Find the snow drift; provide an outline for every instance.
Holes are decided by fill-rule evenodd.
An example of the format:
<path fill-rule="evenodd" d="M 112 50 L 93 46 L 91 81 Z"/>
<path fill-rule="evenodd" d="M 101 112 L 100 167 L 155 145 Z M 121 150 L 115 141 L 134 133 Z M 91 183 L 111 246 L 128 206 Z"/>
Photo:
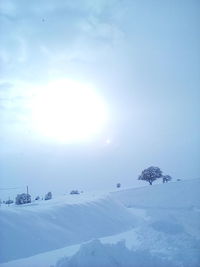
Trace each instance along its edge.
<path fill-rule="evenodd" d="M 147 251 L 131 251 L 125 246 L 125 242 L 121 241 L 116 244 L 103 244 L 98 240 L 94 240 L 89 243 L 82 245 L 80 249 L 76 254 L 71 257 L 62 259 L 57 263 L 56 267 L 135 267 L 167 267 L 171 266 L 172 267 L 176 267 L 173 263 L 168 260 L 164 258 L 155 256 L 151 254 Z"/>
<path fill-rule="evenodd" d="M 46 203 L 39 205 L 14 206 L 0 209 L 0 237 L 1 243 L 0 258 L 0 262 L 9 261 L 15 259 L 27 257 L 39 253 L 55 249 L 89 240 L 95 238 L 118 233 L 131 228 L 135 223 L 135 217 L 124 206 L 108 197 L 102 199 L 82 203 L 72 204 L 68 204 L 64 197 L 57 204 L 50 200 Z"/>
<path fill-rule="evenodd" d="M 99 262 L 102 266 L 132 266 L 162 266 L 195 267 L 200 266 L 200 193 L 200 179 L 196 179 L 137 188 L 117 191 L 104 196 L 88 198 L 87 194 L 82 194 L 82 196 L 57 198 L 46 202 L 42 201 L 32 205 L 1 207 L 0 212 L 0 219 L 1 249 L 0 253 L 1 261 L 0 267 L 45 267 L 54 266 L 61 267 L 76 266 L 99 267 Z M 125 239 L 125 243 L 118 242 Z M 32 257 L 24 258 L 33 255 Z"/>

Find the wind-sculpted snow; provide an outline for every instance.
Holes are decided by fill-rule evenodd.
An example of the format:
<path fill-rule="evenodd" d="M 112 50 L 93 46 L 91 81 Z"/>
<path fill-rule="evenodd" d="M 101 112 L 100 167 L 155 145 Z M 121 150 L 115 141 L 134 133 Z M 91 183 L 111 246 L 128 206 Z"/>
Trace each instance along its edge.
<path fill-rule="evenodd" d="M 92 197 L 88 198 L 87 194 L 57 198 L 47 201 L 42 201 L 29 205 L 4 207 L 0 207 L 0 221 L 1 247 L 0 254 L 2 262 L 8 261 L 10 262 L 0 264 L 0 267 L 73 267 L 97 267 L 101 266 L 112 267 L 147 267 L 153 266 L 188 267 L 200 267 L 200 179 L 186 181 L 174 182 L 132 189 L 120 190 L 100 197 L 92 193 Z M 125 243 L 119 242 L 125 239 Z M 24 257 L 35 255 L 29 258 Z"/>
<path fill-rule="evenodd" d="M 15 207 L 15 206 L 0 210 L 0 237 L 1 243 L 0 260 L 1 262 L 8 261 L 15 259 L 27 257 L 39 253 L 86 241 L 91 239 L 118 233 L 131 228 L 135 223 L 135 217 L 130 211 L 120 204 L 108 197 L 103 198 L 105 199 L 101 199 L 84 203 L 68 204 L 64 202 L 50 204 L 50 199 L 47 205 Z"/>
<path fill-rule="evenodd" d="M 56 267 L 168 267 L 172 267 L 179 266 L 174 264 L 164 257 L 160 257 L 153 255 L 147 251 L 142 250 L 138 251 L 131 251 L 125 246 L 125 242 L 121 241 L 116 244 L 103 244 L 98 240 L 94 240 L 89 243 L 82 245 L 77 253 L 71 257 L 61 259 L 57 264 Z"/>
<path fill-rule="evenodd" d="M 139 227 L 133 231 L 135 238 L 135 244 L 131 245 L 137 249 L 145 249 L 164 253 L 171 258 L 181 266 L 189 267 L 195 267 L 200 266 L 200 179 L 191 180 L 143 187 L 135 189 L 131 189 L 112 193 L 112 197 L 122 203 L 131 210 L 136 217 L 140 220 Z"/>

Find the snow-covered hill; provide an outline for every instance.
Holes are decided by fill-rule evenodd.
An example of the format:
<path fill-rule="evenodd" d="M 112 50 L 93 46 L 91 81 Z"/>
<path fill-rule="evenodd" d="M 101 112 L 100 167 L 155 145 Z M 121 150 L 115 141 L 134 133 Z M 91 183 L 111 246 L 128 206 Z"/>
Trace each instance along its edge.
<path fill-rule="evenodd" d="M 136 188 L 123 190 L 116 192 L 112 193 L 112 196 L 116 199 L 121 201 L 124 205 L 128 207 L 147 208 L 159 208 L 164 209 L 168 208 L 177 209 L 189 209 L 193 207 L 200 206 L 200 196 L 199 198 L 200 190 L 200 179 L 191 179 L 193 180 L 188 180 L 175 182 L 171 182 L 163 184 L 157 184 L 152 186 L 147 186 Z"/>
<path fill-rule="evenodd" d="M 195 267 L 200 266 L 199 254 L 200 250 L 200 179 L 170 183 L 117 191 L 107 194 L 93 195 L 83 194 L 76 196 L 64 196 L 56 199 L 34 203 L 32 205 L 3 207 L 0 208 L 0 220 L 1 248 L 0 252 L 1 262 L 9 262 L 0 264 L 1 267 L 47 267 L 55 265 L 60 258 L 65 257 L 57 263 L 57 266 L 80 266 L 95 267 L 100 265 L 99 258 L 103 258 L 100 266 L 187 266 Z M 128 257 L 126 261 L 121 260 L 120 249 Z M 120 244 L 121 240 L 125 240 L 126 246 Z M 97 238 L 102 242 L 94 241 L 89 241 Z"/>
<path fill-rule="evenodd" d="M 40 204 L 20 206 L 12 206 L 0 210 L 0 238 L 2 246 L 1 249 L 0 258 L 1 262 L 31 256 L 43 252 L 86 241 L 91 239 L 118 233 L 129 229 L 135 225 L 135 219 L 133 214 L 121 204 L 107 196 L 103 198 L 86 200 L 87 199 L 82 198 L 83 203 L 79 203 L 81 199 L 78 200 L 79 196 L 72 196 L 76 200 L 74 204 L 68 197 L 63 197 L 58 200 L 52 200 L 40 202 Z"/>

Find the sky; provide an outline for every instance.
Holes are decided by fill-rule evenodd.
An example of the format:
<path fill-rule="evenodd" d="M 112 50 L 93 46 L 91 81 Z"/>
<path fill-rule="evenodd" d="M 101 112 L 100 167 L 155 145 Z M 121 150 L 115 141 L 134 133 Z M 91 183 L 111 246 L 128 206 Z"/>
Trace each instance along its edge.
<path fill-rule="evenodd" d="M 152 165 L 160 167 L 163 172 L 170 175 L 175 179 L 191 179 L 200 177 L 200 144 L 199 135 L 200 125 L 199 121 L 200 109 L 200 53 L 199 20 L 200 2 L 196 0 L 170 0 L 166 1 L 152 0 L 77 0 L 73 1 L 65 0 L 36 0 L 32 1 L 20 0 L 1 0 L 0 7 L 0 189 L 17 187 L 17 190 L 1 190 L 1 195 L 11 195 L 25 190 L 25 186 L 29 184 L 29 189 L 32 194 L 43 194 L 48 191 L 59 193 L 68 192 L 72 189 L 87 190 L 102 190 L 114 187 L 120 181 L 123 187 L 137 186 L 143 182 L 136 180 L 142 170 Z M 89 85 L 95 96 L 84 94 L 90 101 L 83 98 L 82 114 L 89 108 L 91 120 L 78 121 L 71 134 L 79 137 L 71 142 L 64 142 L 51 136 L 51 132 L 67 134 L 68 130 L 57 127 L 57 120 L 65 126 L 67 113 L 76 122 L 76 110 L 80 111 L 76 97 L 62 94 L 57 82 L 64 80 L 78 84 L 83 94 Z M 99 126 L 86 139 L 82 138 L 87 124 Z M 72 106 L 73 112 L 59 107 L 59 103 L 66 100 L 67 107 Z M 36 121 L 41 129 L 35 129 L 32 114 L 37 111 Z M 53 94 L 48 93 L 49 87 L 53 88 Z M 98 122 L 106 114 L 103 123 Z"/>

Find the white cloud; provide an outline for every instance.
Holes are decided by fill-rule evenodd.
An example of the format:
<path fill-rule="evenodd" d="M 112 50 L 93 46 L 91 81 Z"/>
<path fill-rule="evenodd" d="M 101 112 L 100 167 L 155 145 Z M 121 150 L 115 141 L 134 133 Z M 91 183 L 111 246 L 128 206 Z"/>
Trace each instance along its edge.
<path fill-rule="evenodd" d="M 3 70 L 0 78 L 31 78 L 31 73 L 34 75 L 47 75 L 49 70 L 53 68 L 60 68 L 59 63 L 61 65 L 74 59 L 89 61 L 94 60 L 94 53 L 101 56 L 106 53 L 108 48 L 113 46 L 116 40 L 118 40 L 124 36 L 116 24 L 110 20 L 119 0 L 105 1 L 90 1 L 86 0 L 82 1 L 38 1 L 22 1 L 12 0 L 14 1 L 1 0 L 1 26 L 0 33 L 1 37 L 0 50 L 0 63 Z M 100 53 L 96 53 L 96 46 L 99 52 Z"/>

